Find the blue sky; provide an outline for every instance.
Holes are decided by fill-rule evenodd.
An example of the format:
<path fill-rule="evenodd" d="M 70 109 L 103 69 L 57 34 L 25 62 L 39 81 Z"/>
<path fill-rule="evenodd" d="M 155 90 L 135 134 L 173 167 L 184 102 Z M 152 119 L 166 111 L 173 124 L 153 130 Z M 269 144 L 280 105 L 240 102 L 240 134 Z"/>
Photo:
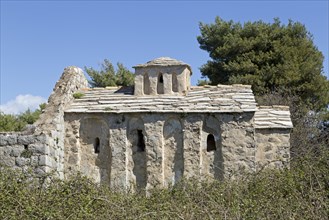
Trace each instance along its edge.
<path fill-rule="evenodd" d="M 208 23 L 214 22 L 215 17 L 219 16 L 225 20 L 232 20 L 241 22 L 262 20 L 271 23 L 275 17 L 279 17 L 282 23 L 287 23 L 289 19 L 303 23 L 313 35 L 315 44 L 325 57 L 324 72 L 328 77 L 328 19 L 329 10 L 328 1 L 225 1 L 7 1 L 1 0 L 1 84 L 0 108 L 7 113 L 17 113 L 28 108 L 35 109 L 40 102 L 45 102 L 66 66 L 93 67 L 97 69 L 105 58 L 115 63 L 120 62 L 130 69 L 137 64 L 144 63 L 157 57 L 166 56 L 181 60 L 191 65 L 193 72 L 192 83 L 196 84 L 201 77 L 199 67 L 209 59 L 208 53 L 200 49 L 196 37 L 200 34 L 199 27 L 199 22 Z"/>

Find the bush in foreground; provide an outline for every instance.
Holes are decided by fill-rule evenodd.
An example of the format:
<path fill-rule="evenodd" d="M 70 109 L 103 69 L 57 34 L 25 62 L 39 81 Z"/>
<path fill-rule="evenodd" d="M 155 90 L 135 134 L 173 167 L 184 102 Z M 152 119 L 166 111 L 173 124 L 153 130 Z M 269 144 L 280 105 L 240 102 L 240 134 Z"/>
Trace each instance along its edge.
<path fill-rule="evenodd" d="M 150 195 L 146 196 L 141 193 L 131 194 L 111 190 L 106 187 L 97 185 L 88 179 L 79 175 L 69 180 L 64 181 L 53 179 L 44 187 L 44 182 L 31 180 L 30 174 L 19 173 L 13 170 L 5 168 L 1 168 L 0 179 L 0 219 L 328 219 L 329 211 L 329 155 L 328 150 L 323 150 L 321 154 L 311 155 L 297 159 L 292 164 L 291 169 L 279 170 L 266 170 L 239 180 L 229 180 L 222 182 L 199 182 L 194 180 L 184 181 L 169 189 L 159 189 L 152 191 Z"/>

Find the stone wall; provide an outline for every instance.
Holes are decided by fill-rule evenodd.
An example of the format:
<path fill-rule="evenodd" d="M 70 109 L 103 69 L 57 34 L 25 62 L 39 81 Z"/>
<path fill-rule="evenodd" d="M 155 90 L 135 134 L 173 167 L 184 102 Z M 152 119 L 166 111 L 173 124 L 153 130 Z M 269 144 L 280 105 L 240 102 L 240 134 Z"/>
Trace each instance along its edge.
<path fill-rule="evenodd" d="M 254 134 L 252 113 L 230 114 L 203 114 L 199 113 L 187 114 L 160 113 L 120 114 L 109 114 L 65 113 L 65 122 L 66 135 L 65 142 L 65 177 L 78 172 L 93 178 L 97 181 L 115 188 L 124 188 L 130 190 L 144 189 L 148 190 L 155 187 L 165 187 L 177 183 L 182 177 L 189 178 L 201 178 L 218 179 L 229 178 L 239 175 L 241 171 L 252 172 L 256 170 L 255 165 L 256 146 Z M 97 155 L 94 151 L 95 147 L 94 140 L 99 138 L 101 147 Z"/>
<path fill-rule="evenodd" d="M 169 94 L 175 94 L 173 93 L 183 94 L 187 92 L 190 88 L 190 77 L 191 71 L 185 66 L 176 66 L 160 67 L 152 66 L 150 67 L 136 68 L 135 75 L 135 88 L 134 95 L 146 95 Z"/>
<path fill-rule="evenodd" d="M 76 67 L 66 67 L 59 81 L 56 84 L 51 96 L 49 97 L 47 105 L 40 117 L 35 123 L 32 128 L 25 133 L 1 133 L 0 136 L 1 149 L 0 154 L 2 163 L 9 166 L 16 168 L 24 169 L 30 166 L 31 167 L 38 172 L 45 171 L 49 171 L 53 170 L 58 177 L 63 178 L 64 160 L 64 138 L 65 134 L 64 125 L 64 110 L 74 98 L 73 97 L 74 93 L 84 88 L 88 87 L 88 83 L 84 75 L 82 70 Z"/>
<path fill-rule="evenodd" d="M 65 68 L 63 73 L 61 77 L 56 84 L 51 95 L 50 96 L 46 107 L 43 113 L 34 125 L 36 126 L 35 134 L 46 134 L 48 138 L 49 142 L 49 147 L 55 151 L 56 160 L 57 174 L 60 178 L 64 177 L 63 173 L 64 165 L 64 138 L 65 134 L 64 125 L 64 110 L 71 102 L 74 99 L 73 94 L 80 90 L 88 87 L 88 83 L 81 69 L 73 66 Z"/>
<path fill-rule="evenodd" d="M 280 168 L 289 167 L 290 155 L 290 129 L 280 129 L 256 129 L 256 136 L 255 134 L 257 144 L 256 159 L 257 166 L 257 170 L 265 168 Z"/>
<path fill-rule="evenodd" d="M 81 69 L 74 67 L 66 68 L 49 98 L 46 108 L 32 128 L 24 133 L 0 133 L 0 164 L 22 170 L 30 169 L 39 174 L 52 171 L 60 178 L 67 178 L 71 175 L 80 172 L 96 181 L 111 187 L 135 191 L 169 186 L 175 184 L 182 178 L 214 179 L 233 178 L 246 172 L 253 172 L 265 166 L 274 167 L 289 166 L 289 144 L 291 123 L 289 111 L 284 107 L 257 107 L 249 86 L 221 86 L 208 88 L 209 90 L 191 90 L 188 94 L 191 70 L 189 66 L 167 58 L 162 58 L 158 61 L 168 60 L 169 65 L 162 63 L 162 67 L 149 64 L 136 66 L 135 89 L 135 96 L 110 96 L 109 90 L 84 93 L 85 97 L 73 103 L 74 94 L 89 86 Z M 160 94 L 175 94 L 167 98 L 162 97 L 160 102 L 155 98 L 138 97 L 138 95 L 155 95 Z M 188 97 L 185 101 L 180 97 Z M 100 97 L 107 97 L 103 101 Z"/>
<path fill-rule="evenodd" d="M 221 123 L 222 152 L 223 156 L 224 178 L 231 178 L 235 176 L 243 174 L 245 172 L 255 171 L 255 156 L 256 146 L 254 134 L 255 132 L 253 125 L 253 113 L 245 113 L 241 114 L 235 113 L 230 114 L 226 114 L 218 115 L 217 117 Z"/>
<path fill-rule="evenodd" d="M 18 133 L 0 133 L 0 163 L 1 165 L 24 171 L 30 168 L 34 173 L 39 174 L 43 174 L 47 172 L 55 171 L 57 168 L 55 151 L 49 147 L 47 135 L 38 135 Z"/>

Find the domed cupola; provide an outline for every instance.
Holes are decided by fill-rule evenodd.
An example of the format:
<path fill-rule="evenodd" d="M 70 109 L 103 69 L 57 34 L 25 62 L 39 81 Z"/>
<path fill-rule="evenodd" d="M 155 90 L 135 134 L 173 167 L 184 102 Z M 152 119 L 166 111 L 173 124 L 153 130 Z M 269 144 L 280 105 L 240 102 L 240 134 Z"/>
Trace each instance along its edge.
<path fill-rule="evenodd" d="M 188 64 L 168 57 L 161 57 L 143 64 L 141 64 L 134 66 L 135 70 L 135 87 L 134 94 L 139 96 L 146 95 L 178 94 L 186 94 L 190 87 L 190 77 L 192 73 L 191 68 Z"/>

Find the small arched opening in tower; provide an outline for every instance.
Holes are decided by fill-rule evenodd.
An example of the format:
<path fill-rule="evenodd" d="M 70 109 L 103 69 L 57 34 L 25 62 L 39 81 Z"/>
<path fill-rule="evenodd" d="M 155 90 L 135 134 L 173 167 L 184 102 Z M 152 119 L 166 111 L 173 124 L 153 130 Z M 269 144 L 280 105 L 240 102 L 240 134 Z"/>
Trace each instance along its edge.
<path fill-rule="evenodd" d="M 94 153 L 98 154 L 99 152 L 100 154 L 100 140 L 97 136 L 94 141 Z"/>
<path fill-rule="evenodd" d="M 209 134 L 207 137 L 207 152 L 216 151 L 216 143 L 215 138 L 213 134 Z"/>
<path fill-rule="evenodd" d="M 158 78 L 157 89 L 157 93 L 160 94 L 164 94 L 164 81 L 163 74 L 161 73 L 159 73 Z"/>

